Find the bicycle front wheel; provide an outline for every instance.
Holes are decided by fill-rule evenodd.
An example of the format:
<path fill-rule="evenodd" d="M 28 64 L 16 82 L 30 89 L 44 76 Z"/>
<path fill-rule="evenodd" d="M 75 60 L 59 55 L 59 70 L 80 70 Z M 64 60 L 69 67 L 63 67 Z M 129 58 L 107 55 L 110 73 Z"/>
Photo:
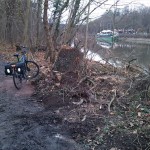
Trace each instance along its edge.
<path fill-rule="evenodd" d="M 39 66 L 33 61 L 26 61 L 26 67 L 25 76 L 27 79 L 31 79 L 36 77 L 39 73 Z"/>
<path fill-rule="evenodd" d="M 22 85 L 22 78 L 21 74 L 14 73 L 13 76 L 13 82 L 17 90 L 18 88 L 18 90 L 21 89 Z"/>

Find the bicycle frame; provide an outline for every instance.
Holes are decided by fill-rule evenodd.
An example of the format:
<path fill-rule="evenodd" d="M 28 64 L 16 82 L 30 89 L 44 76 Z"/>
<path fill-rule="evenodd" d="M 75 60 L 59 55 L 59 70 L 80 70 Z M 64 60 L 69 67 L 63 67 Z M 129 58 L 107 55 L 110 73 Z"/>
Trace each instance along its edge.
<path fill-rule="evenodd" d="M 17 57 L 17 61 L 20 62 L 21 62 L 25 63 L 28 59 L 26 55 L 27 54 L 26 50 L 27 52 L 27 47 L 26 49 L 23 47 L 25 50 L 22 50 L 20 59 L 19 56 L 19 54 L 13 55 Z"/>

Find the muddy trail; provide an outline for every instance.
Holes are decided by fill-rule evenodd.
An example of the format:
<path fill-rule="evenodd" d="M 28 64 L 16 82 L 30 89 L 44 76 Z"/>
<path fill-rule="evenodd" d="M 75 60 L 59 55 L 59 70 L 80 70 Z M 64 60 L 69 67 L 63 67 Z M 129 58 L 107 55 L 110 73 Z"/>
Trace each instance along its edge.
<path fill-rule="evenodd" d="M 45 110 L 41 103 L 38 102 L 34 95 L 33 97 L 34 87 L 28 82 L 24 82 L 23 88 L 19 91 L 14 87 L 13 82 L 11 77 L 6 77 L 4 73 L 4 61 L 2 60 L 2 56 L 0 56 L 0 150 L 78 150 L 82 148 L 72 139 L 71 139 L 69 135 L 62 124 L 62 119 L 56 116 L 53 112 L 49 110 Z"/>

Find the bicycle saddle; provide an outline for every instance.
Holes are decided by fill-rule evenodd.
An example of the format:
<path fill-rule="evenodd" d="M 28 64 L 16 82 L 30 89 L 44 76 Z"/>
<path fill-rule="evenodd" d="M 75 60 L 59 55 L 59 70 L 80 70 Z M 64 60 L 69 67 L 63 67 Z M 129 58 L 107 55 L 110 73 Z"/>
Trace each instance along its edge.
<path fill-rule="evenodd" d="M 14 54 L 15 57 L 18 57 L 20 55 L 18 54 Z"/>

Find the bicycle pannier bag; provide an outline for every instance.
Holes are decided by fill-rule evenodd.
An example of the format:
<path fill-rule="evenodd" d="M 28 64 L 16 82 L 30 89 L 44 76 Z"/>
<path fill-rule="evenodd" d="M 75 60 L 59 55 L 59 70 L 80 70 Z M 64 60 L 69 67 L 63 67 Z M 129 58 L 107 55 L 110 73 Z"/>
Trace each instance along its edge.
<path fill-rule="evenodd" d="M 20 62 L 16 64 L 16 69 L 17 73 L 22 74 L 25 68 L 25 63 Z"/>
<path fill-rule="evenodd" d="M 5 74 L 8 75 L 12 75 L 13 70 L 11 64 L 7 64 L 6 66 L 5 64 Z"/>

